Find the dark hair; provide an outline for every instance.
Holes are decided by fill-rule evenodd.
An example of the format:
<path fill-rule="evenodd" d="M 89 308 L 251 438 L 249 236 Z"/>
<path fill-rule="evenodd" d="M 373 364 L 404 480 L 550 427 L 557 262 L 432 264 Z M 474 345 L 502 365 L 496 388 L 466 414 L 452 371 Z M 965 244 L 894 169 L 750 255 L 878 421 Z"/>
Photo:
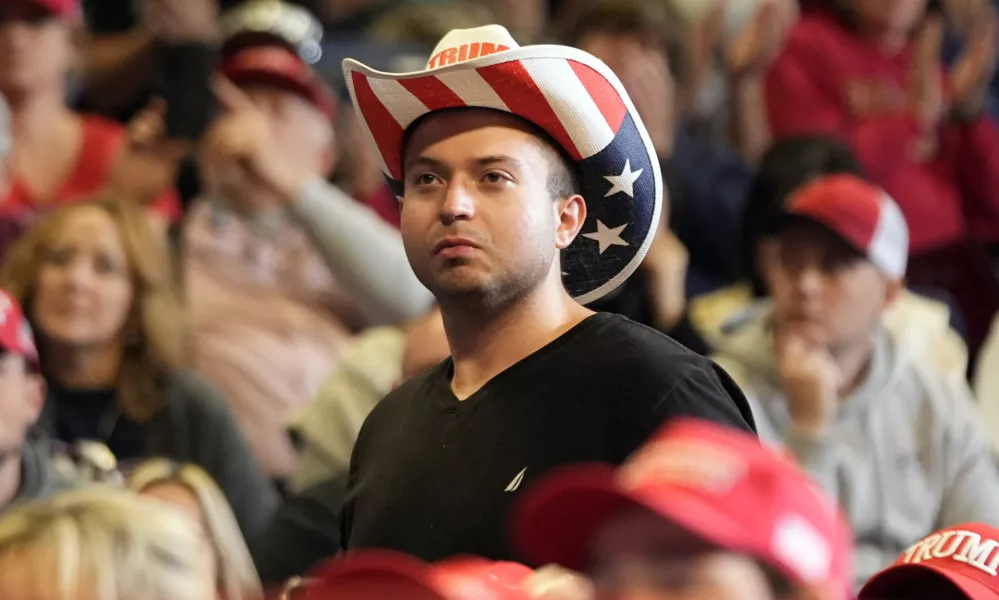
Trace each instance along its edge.
<path fill-rule="evenodd" d="M 546 156 L 548 163 L 548 172 L 547 189 L 553 201 L 560 200 L 580 193 L 580 186 L 577 174 L 562 149 L 545 133 L 539 129 L 537 133 L 537 143 L 539 147 Z"/>
<path fill-rule="evenodd" d="M 603 34 L 614 36 L 625 36 L 637 39 L 644 45 L 664 52 L 674 76 L 679 77 L 682 71 L 685 36 L 682 18 L 673 10 L 668 2 L 649 0 L 589 0 L 563 15 L 562 21 L 566 24 L 560 28 L 557 34 L 560 43 L 578 47 L 588 35 Z"/>
<path fill-rule="evenodd" d="M 760 297 L 767 294 L 756 263 L 757 246 L 761 239 L 772 235 L 775 220 L 785 212 L 785 202 L 792 193 L 804 184 L 820 176 L 839 173 L 851 174 L 862 177 L 862 168 L 851 150 L 838 139 L 822 136 L 802 136 L 781 141 L 774 144 L 762 158 L 748 196 L 742 223 L 742 245 L 741 250 L 743 275 L 750 281 L 755 296 Z"/>

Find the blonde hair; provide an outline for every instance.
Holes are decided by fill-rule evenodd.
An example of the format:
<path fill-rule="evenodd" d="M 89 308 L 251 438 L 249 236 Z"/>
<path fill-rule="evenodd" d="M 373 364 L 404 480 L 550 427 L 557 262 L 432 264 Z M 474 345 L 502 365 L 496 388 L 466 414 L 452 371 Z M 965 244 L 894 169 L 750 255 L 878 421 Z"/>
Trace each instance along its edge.
<path fill-rule="evenodd" d="M 0 597 L 12 600 L 135 600 L 211 600 L 210 572 L 204 565 L 210 551 L 196 528 L 180 513 L 120 489 L 93 487 L 59 494 L 44 502 L 24 504 L 8 511 L 0 521 Z"/>
<path fill-rule="evenodd" d="M 218 562 L 218 585 L 222 600 L 245 600 L 261 597 L 261 583 L 235 518 L 224 495 L 214 480 L 200 467 L 189 464 L 179 464 L 163 459 L 152 459 L 141 464 L 134 470 L 127 486 L 138 493 L 158 485 L 173 484 L 186 488 L 195 496 L 206 521 L 208 531 Z"/>
<path fill-rule="evenodd" d="M 164 375 L 183 366 L 186 341 L 183 307 L 174 277 L 166 241 L 142 208 L 131 203 L 114 199 L 105 199 L 90 203 L 77 204 L 60 210 L 34 226 L 10 248 L 0 269 L 0 284 L 25 306 L 30 320 L 32 311 L 29 300 L 36 289 L 40 267 L 46 259 L 53 240 L 75 212 L 84 208 L 99 208 L 112 219 L 121 236 L 134 290 L 132 321 L 127 327 L 133 327 L 118 378 L 117 399 L 119 407 L 126 416 L 139 421 L 148 421 L 162 408 L 165 401 L 159 383 Z M 44 338 L 40 335 L 39 348 L 44 355 Z"/>

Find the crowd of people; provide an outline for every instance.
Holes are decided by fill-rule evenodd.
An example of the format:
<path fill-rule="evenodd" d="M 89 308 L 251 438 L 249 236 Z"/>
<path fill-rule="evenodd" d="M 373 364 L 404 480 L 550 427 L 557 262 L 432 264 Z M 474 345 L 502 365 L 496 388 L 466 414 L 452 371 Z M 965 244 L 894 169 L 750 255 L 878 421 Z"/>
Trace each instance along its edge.
<path fill-rule="evenodd" d="M 0 0 L 0 598 L 27 600 L 999 600 L 999 2 L 985 0 Z"/>

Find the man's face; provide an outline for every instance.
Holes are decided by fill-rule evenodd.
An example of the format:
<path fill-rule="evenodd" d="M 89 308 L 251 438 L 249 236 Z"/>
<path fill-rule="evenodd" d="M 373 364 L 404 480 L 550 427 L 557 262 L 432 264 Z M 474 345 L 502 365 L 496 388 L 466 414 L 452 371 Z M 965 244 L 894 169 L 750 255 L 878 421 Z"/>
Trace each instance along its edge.
<path fill-rule="evenodd" d="M 711 548 L 694 540 L 652 512 L 636 512 L 613 519 L 598 532 L 593 550 L 594 564 L 592 570 L 597 600 L 775 600 L 776 596 L 767 576 L 755 560 L 740 554 Z"/>
<path fill-rule="evenodd" d="M 28 428 L 38 420 L 43 400 L 43 385 L 40 377 L 31 373 L 28 369 L 25 359 L 21 356 L 3 352 L 0 356 L 0 459 L 18 449 L 23 442 Z"/>
<path fill-rule="evenodd" d="M 72 37 L 72 25 L 48 14 L 42 9 L 31 3 L 20 1 L 0 2 L 0 91 L 15 95 L 54 85 L 60 85 L 78 57 Z"/>
<path fill-rule="evenodd" d="M 817 225 L 795 224 L 771 240 L 765 242 L 763 265 L 764 276 L 769 286 L 774 306 L 775 327 L 786 333 L 798 333 L 811 343 L 825 347 L 833 351 L 865 340 L 873 333 L 883 313 L 901 287 L 899 282 L 889 281 L 875 266 L 833 233 Z"/>
<path fill-rule="evenodd" d="M 401 212 L 401 229 L 406 251 L 416 275 L 439 299 L 472 296 L 493 304 L 521 296 L 538 286 L 556 267 L 557 250 L 568 247 L 585 218 L 585 206 L 579 196 L 553 200 L 547 186 L 554 153 L 514 117 L 495 111 L 468 109 L 430 116 L 413 132 L 404 157 L 404 199 Z"/>

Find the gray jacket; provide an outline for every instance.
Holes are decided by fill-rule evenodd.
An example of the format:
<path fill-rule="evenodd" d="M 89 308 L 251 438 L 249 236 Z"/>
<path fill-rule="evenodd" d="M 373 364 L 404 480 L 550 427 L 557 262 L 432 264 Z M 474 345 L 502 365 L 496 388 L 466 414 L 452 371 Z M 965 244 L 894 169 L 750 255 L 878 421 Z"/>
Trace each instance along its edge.
<path fill-rule="evenodd" d="M 750 402 L 762 441 L 788 450 L 814 479 L 839 501 L 852 525 L 857 542 L 855 573 L 859 584 L 892 562 L 906 548 L 937 528 L 973 521 L 999 527 L 999 475 L 967 384 L 939 372 L 927 358 L 907 352 L 886 329 L 878 332 L 868 376 L 852 396 L 841 404 L 837 421 L 822 438 L 806 438 L 792 432 L 785 397 L 779 383 L 768 324 L 770 313 L 763 310 L 757 317 L 746 321 L 727 336 L 714 359 L 740 384 Z"/>

